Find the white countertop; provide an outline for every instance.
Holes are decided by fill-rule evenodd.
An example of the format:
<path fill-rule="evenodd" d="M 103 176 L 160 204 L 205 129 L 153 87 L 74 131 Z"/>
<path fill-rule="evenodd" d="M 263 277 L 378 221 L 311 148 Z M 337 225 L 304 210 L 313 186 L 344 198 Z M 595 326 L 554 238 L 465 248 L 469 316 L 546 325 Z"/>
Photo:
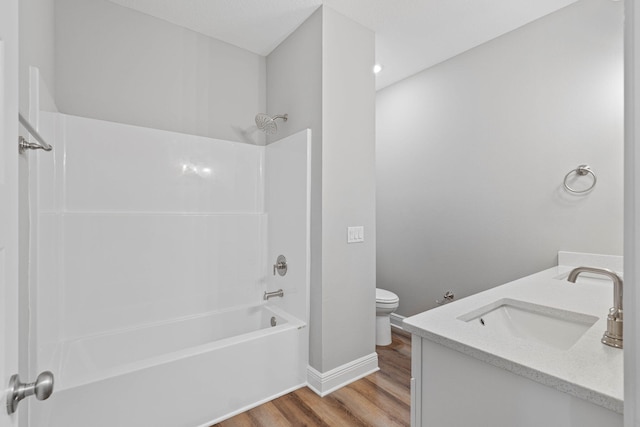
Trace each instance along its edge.
<path fill-rule="evenodd" d="M 611 280 L 580 276 L 575 284 L 568 282 L 565 277 L 572 268 L 580 265 L 609 268 L 621 272 L 621 257 L 560 253 L 559 261 L 564 264 L 456 301 L 405 319 L 402 326 L 406 331 L 469 355 L 483 361 L 617 412 L 623 413 L 623 350 L 604 345 L 600 341 L 605 330 L 608 311 L 613 304 L 613 286 Z M 484 328 L 477 322 L 466 322 L 457 318 L 473 311 L 505 298 L 512 299 L 554 308 L 599 317 L 595 323 L 569 350 L 561 350 L 532 342 L 508 337 L 489 328 Z"/>

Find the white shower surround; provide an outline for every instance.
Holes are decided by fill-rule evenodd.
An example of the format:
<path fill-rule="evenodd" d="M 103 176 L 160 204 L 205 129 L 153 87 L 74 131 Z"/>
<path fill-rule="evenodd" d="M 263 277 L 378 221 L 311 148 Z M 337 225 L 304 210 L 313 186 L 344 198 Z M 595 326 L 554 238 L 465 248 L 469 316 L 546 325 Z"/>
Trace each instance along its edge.
<path fill-rule="evenodd" d="M 143 424 L 195 426 L 194 421 L 211 422 L 305 384 L 308 357 L 309 263 L 309 175 L 310 131 L 304 131 L 263 147 L 40 111 L 40 128 L 56 145 L 51 156 L 39 156 L 32 172 L 32 219 L 37 251 L 30 303 L 32 316 L 30 371 L 52 370 L 56 376 L 58 390 L 49 401 L 32 407 L 32 425 L 76 427 L 67 404 L 70 395 L 95 395 L 95 399 L 118 395 L 117 387 L 131 388 L 152 369 L 156 374 L 177 380 L 181 362 L 208 349 L 210 358 L 188 363 L 208 375 L 212 390 L 208 395 L 196 388 L 185 398 L 197 413 L 178 424 L 167 412 Z M 286 297 L 267 303 L 290 320 L 276 332 L 271 328 L 215 343 L 214 330 L 220 325 L 200 323 L 196 330 L 211 341 L 186 344 L 184 348 L 167 351 L 162 341 L 187 320 L 214 318 L 221 312 L 228 314 L 263 304 L 262 292 L 284 288 Z M 176 394 L 166 393 L 166 402 L 141 398 L 129 405 L 153 414 L 158 407 L 184 412 L 172 404 Z M 248 381 L 255 390 L 250 400 L 228 398 L 222 406 L 212 404 L 211 393 L 242 392 Z M 132 351 L 128 343 L 134 335 L 147 342 L 149 351 L 134 363 L 120 354 Z M 291 267 L 286 277 L 271 276 L 271 265 L 279 253 L 286 255 Z M 111 425 L 140 425 L 119 409 Z M 224 375 L 239 369 L 249 375 L 230 388 L 233 378 Z M 132 363 L 100 363 L 110 359 L 108 349 L 113 348 L 112 360 L 128 360 Z M 109 409 L 108 405 L 91 405 L 93 397 L 86 397 L 88 407 Z M 251 366 L 246 365 L 257 351 L 263 356 Z M 235 361 L 233 369 L 219 366 L 221 361 Z M 184 384 L 165 384 L 167 391 L 182 388 Z M 229 316 L 216 318 L 224 324 L 235 323 Z M 162 382 L 150 387 L 163 388 Z"/>

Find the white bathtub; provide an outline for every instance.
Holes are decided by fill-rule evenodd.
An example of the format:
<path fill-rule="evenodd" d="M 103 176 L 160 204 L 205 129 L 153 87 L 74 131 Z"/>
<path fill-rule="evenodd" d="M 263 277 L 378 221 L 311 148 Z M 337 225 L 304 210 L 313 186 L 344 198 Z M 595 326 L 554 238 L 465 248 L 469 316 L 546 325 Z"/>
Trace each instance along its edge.
<path fill-rule="evenodd" d="M 31 425 L 41 427 L 188 427 L 207 426 L 268 400 L 305 385 L 306 381 L 308 330 L 305 323 L 270 305 L 257 305 L 218 312 L 66 342 L 61 346 L 58 370 L 52 369 L 56 378 L 55 392 L 50 399 L 31 406 Z"/>

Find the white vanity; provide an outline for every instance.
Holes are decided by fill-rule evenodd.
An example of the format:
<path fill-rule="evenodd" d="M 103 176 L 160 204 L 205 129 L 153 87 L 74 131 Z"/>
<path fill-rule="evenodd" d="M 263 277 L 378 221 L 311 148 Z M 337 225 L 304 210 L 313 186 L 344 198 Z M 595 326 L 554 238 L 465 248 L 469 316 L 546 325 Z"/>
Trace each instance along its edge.
<path fill-rule="evenodd" d="M 572 284 L 566 279 L 572 268 L 580 266 L 607 268 L 617 272 L 622 272 L 622 257 L 560 252 L 558 266 L 408 318 L 403 323 L 404 329 L 412 334 L 412 426 L 459 427 L 465 426 L 484 427 L 623 427 L 623 350 L 601 344 L 602 334 L 607 328 L 607 315 L 613 304 L 613 283 L 604 276 L 583 274 Z"/>

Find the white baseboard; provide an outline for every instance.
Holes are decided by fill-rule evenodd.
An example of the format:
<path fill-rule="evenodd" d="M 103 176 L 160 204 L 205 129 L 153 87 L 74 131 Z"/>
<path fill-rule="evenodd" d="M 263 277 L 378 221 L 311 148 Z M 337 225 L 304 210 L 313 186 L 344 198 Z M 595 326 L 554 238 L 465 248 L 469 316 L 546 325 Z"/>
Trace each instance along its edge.
<path fill-rule="evenodd" d="M 390 322 L 392 327 L 404 331 L 403 326 L 402 328 L 402 323 L 406 316 L 402 316 L 395 313 L 390 314 Z"/>
<path fill-rule="evenodd" d="M 307 370 L 307 380 L 309 388 L 322 397 L 348 384 L 379 370 L 377 353 L 373 353 L 348 363 L 326 372 L 322 373 L 309 366 Z"/>
<path fill-rule="evenodd" d="M 215 419 L 207 422 L 198 427 L 208 427 L 212 426 L 239 414 L 248 411 L 265 403 L 269 402 L 303 387 L 305 387 L 305 383 L 297 385 L 276 394 L 270 397 L 261 400 L 246 406 L 242 408 Z"/>

